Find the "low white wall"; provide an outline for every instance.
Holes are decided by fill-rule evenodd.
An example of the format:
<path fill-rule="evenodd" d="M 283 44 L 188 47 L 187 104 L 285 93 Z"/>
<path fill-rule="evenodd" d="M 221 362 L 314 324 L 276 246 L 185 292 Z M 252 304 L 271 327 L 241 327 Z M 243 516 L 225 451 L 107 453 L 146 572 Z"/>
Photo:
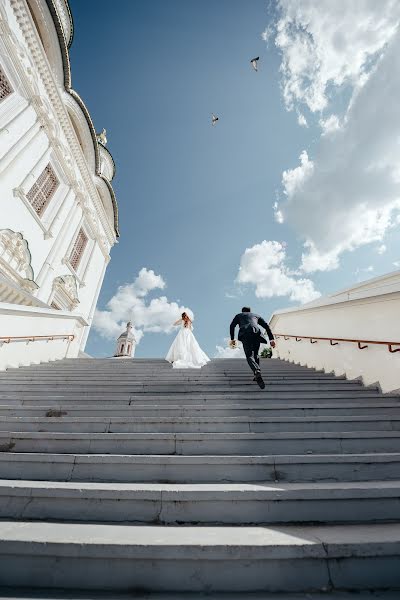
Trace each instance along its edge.
<path fill-rule="evenodd" d="M 275 335 L 284 334 L 288 335 L 342 338 L 395 342 L 400 343 L 400 271 L 367 282 L 301 307 L 275 312 L 269 322 Z M 308 340 L 297 341 L 293 338 L 286 339 L 279 337 L 276 350 L 280 358 L 293 362 L 340 375 L 345 375 L 350 379 L 361 377 L 366 385 L 379 383 L 383 392 L 392 392 L 400 389 L 400 352 L 391 354 L 387 346 L 371 345 L 361 351 L 355 343 L 342 342 L 332 347 L 329 341 L 319 341 L 313 344 Z"/>
<path fill-rule="evenodd" d="M 78 356 L 81 338 L 84 332 L 87 323 L 81 316 L 52 309 L 22 306 L 12 304 L 0 303 L 0 337 L 16 336 L 74 335 L 74 341 L 60 340 L 37 340 L 33 342 L 22 341 L 6 343 L 0 343 L 0 370 L 13 367 L 57 360 L 67 357 L 74 357 Z"/>

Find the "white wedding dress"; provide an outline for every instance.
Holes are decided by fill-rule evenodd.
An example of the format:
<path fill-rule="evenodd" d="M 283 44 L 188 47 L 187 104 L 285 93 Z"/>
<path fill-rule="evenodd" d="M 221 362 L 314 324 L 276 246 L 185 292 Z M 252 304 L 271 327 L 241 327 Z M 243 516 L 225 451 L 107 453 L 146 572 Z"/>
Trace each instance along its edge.
<path fill-rule="evenodd" d="M 166 359 L 169 362 L 173 363 L 173 368 L 200 368 L 206 364 L 210 360 L 200 347 L 193 333 L 191 323 L 185 328 L 183 320 L 180 329 L 167 354 Z"/>

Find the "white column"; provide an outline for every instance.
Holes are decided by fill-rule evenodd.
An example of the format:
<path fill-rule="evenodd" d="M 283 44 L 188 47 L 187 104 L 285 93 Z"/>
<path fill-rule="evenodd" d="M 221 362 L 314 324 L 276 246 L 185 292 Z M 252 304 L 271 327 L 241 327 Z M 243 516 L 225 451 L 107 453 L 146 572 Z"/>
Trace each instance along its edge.
<path fill-rule="evenodd" d="M 47 298 L 42 297 L 41 289 L 45 286 L 49 278 L 54 273 L 54 264 L 56 256 L 60 249 L 67 235 L 71 233 L 71 225 L 74 219 L 76 213 L 77 207 L 75 202 L 73 202 L 64 223 L 57 236 L 46 259 L 43 264 L 35 280 L 39 286 L 39 290 L 37 296 L 40 297 L 43 301 L 47 301 Z M 65 203 L 68 197 L 74 192 L 70 189 L 64 201 Z"/>
<path fill-rule="evenodd" d="M 24 151 L 28 150 L 32 143 L 37 137 L 41 133 L 40 124 L 37 120 L 19 139 L 4 155 L 0 162 L 0 174 L 6 170 L 14 160 L 16 160 Z"/>

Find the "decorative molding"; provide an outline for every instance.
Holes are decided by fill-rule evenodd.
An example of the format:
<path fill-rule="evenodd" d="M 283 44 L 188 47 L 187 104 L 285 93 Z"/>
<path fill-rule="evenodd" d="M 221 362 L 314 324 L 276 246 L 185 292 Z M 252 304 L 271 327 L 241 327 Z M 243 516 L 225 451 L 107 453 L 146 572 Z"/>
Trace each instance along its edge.
<path fill-rule="evenodd" d="M 77 282 L 76 277 L 70 274 L 56 277 L 53 282 L 53 294 L 51 302 L 56 304 L 61 310 L 67 310 L 72 311 L 78 306 L 79 302 Z"/>
<path fill-rule="evenodd" d="M 25 290 L 31 293 L 38 289 L 38 285 L 34 281 L 34 275 L 31 263 L 31 254 L 28 247 L 28 243 L 24 238 L 22 234 L 8 229 L 2 229 L 0 232 L 0 269 L 2 273 Z"/>
<path fill-rule="evenodd" d="M 65 169 L 69 185 L 81 178 L 85 192 L 85 197 L 89 196 L 101 223 L 106 236 L 99 240 L 99 244 L 111 246 L 115 243 L 115 234 L 112 229 L 93 180 L 93 176 L 89 168 L 70 120 L 67 109 L 62 100 L 54 78 L 43 51 L 36 38 L 36 32 L 32 29 L 30 17 L 22 0 L 9 0 L 31 56 L 20 48 L 19 59 L 23 64 L 24 75 L 36 97 L 37 106 L 43 126 L 49 134 L 49 138 L 54 146 L 58 158 Z M 51 108 L 50 114 L 40 107 L 40 101 L 45 102 L 38 88 L 38 83 L 31 80 L 37 78 L 37 73 L 42 81 L 48 97 Z M 61 37 L 57 28 L 65 67 L 65 58 L 64 54 L 68 55 L 65 44 L 64 33 Z M 70 88 L 70 77 L 65 77 L 65 89 L 76 99 L 80 97 Z M 115 196 L 109 182 L 106 183 L 115 204 Z M 54 127 L 59 127 L 64 136 L 57 135 Z M 16 38 L 8 27 L 7 34 L 12 39 Z M 79 168 L 79 178 L 74 168 L 75 165 Z M 98 164 L 98 146 L 96 152 L 96 164 Z M 55 10 L 56 18 L 60 21 L 59 13 Z M 21 46 L 18 41 L 14 40 L 14 45 Z M 46 2 L 54 6 L 53 1 Z M 54 19 L 54 9 L 51 13 Z M 100 176 L 96 168 L 96 175 Z M 28 66 L 27 62 L 34 63 Z M 65 136 L 66 143 L 62 142 Z M 69 71 L 69 59 L 67 65 Z M 65 47 L 63 52 L 63 43 Z"/>
<path fill-rule="evenodd" d="M 67 1 L 61 0 L 52 0 L 55 7 L 62 26 L 63 34 L 68 48 L 71 46 L 73 37 L 73 24 L 71 12 Z"/>
<path fill-rule="evenodd" d="M 14 197 L 18 197 L 23 203 L 29 212 L 32 217 L 36 222 L 42 231 L 44 239 L 51 239 L 53 236 L 52 232 L 38 215 L 27 198 L 25 193 L 21 186 L 13 190 Z"/>

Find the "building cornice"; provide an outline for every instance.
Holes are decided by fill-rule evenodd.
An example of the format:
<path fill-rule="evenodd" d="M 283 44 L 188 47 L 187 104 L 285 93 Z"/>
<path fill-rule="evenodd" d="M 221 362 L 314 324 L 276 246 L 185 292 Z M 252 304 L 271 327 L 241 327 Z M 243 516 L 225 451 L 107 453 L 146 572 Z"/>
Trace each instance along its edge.
<path fill-rule="evenodd" d="M 56 8 L 54 0 L 46 0 L 47 5 L 54 22 L 60 45 L 63 64 L 64 80 L 64 85 L 66 90 L 76 101 L 80 107 L 85 117 L 88 124 L 92 139 L 95 153 L 95 165 L 96 175 L 105 181 L 110 193 L 114 210 L 114 227 L 116 236 L 119 237 L 118 216 L 118 207 L 114 191 L 110 183 L 102 175 L 100 171 L 100 164 L 99 143 L 97 139 L 95 128 L 89 112 L 85 104 L 77 92 L 71 88 L 71 70 L 68 49 L 73 41 L 71 36 L 69 45 L 65 37 L 60 17 Z M 71 17 L 72 23 L 72 15 L 68 3 L 66 3 Z M 111 153 L 107 150 L 111 157 Z"/>

